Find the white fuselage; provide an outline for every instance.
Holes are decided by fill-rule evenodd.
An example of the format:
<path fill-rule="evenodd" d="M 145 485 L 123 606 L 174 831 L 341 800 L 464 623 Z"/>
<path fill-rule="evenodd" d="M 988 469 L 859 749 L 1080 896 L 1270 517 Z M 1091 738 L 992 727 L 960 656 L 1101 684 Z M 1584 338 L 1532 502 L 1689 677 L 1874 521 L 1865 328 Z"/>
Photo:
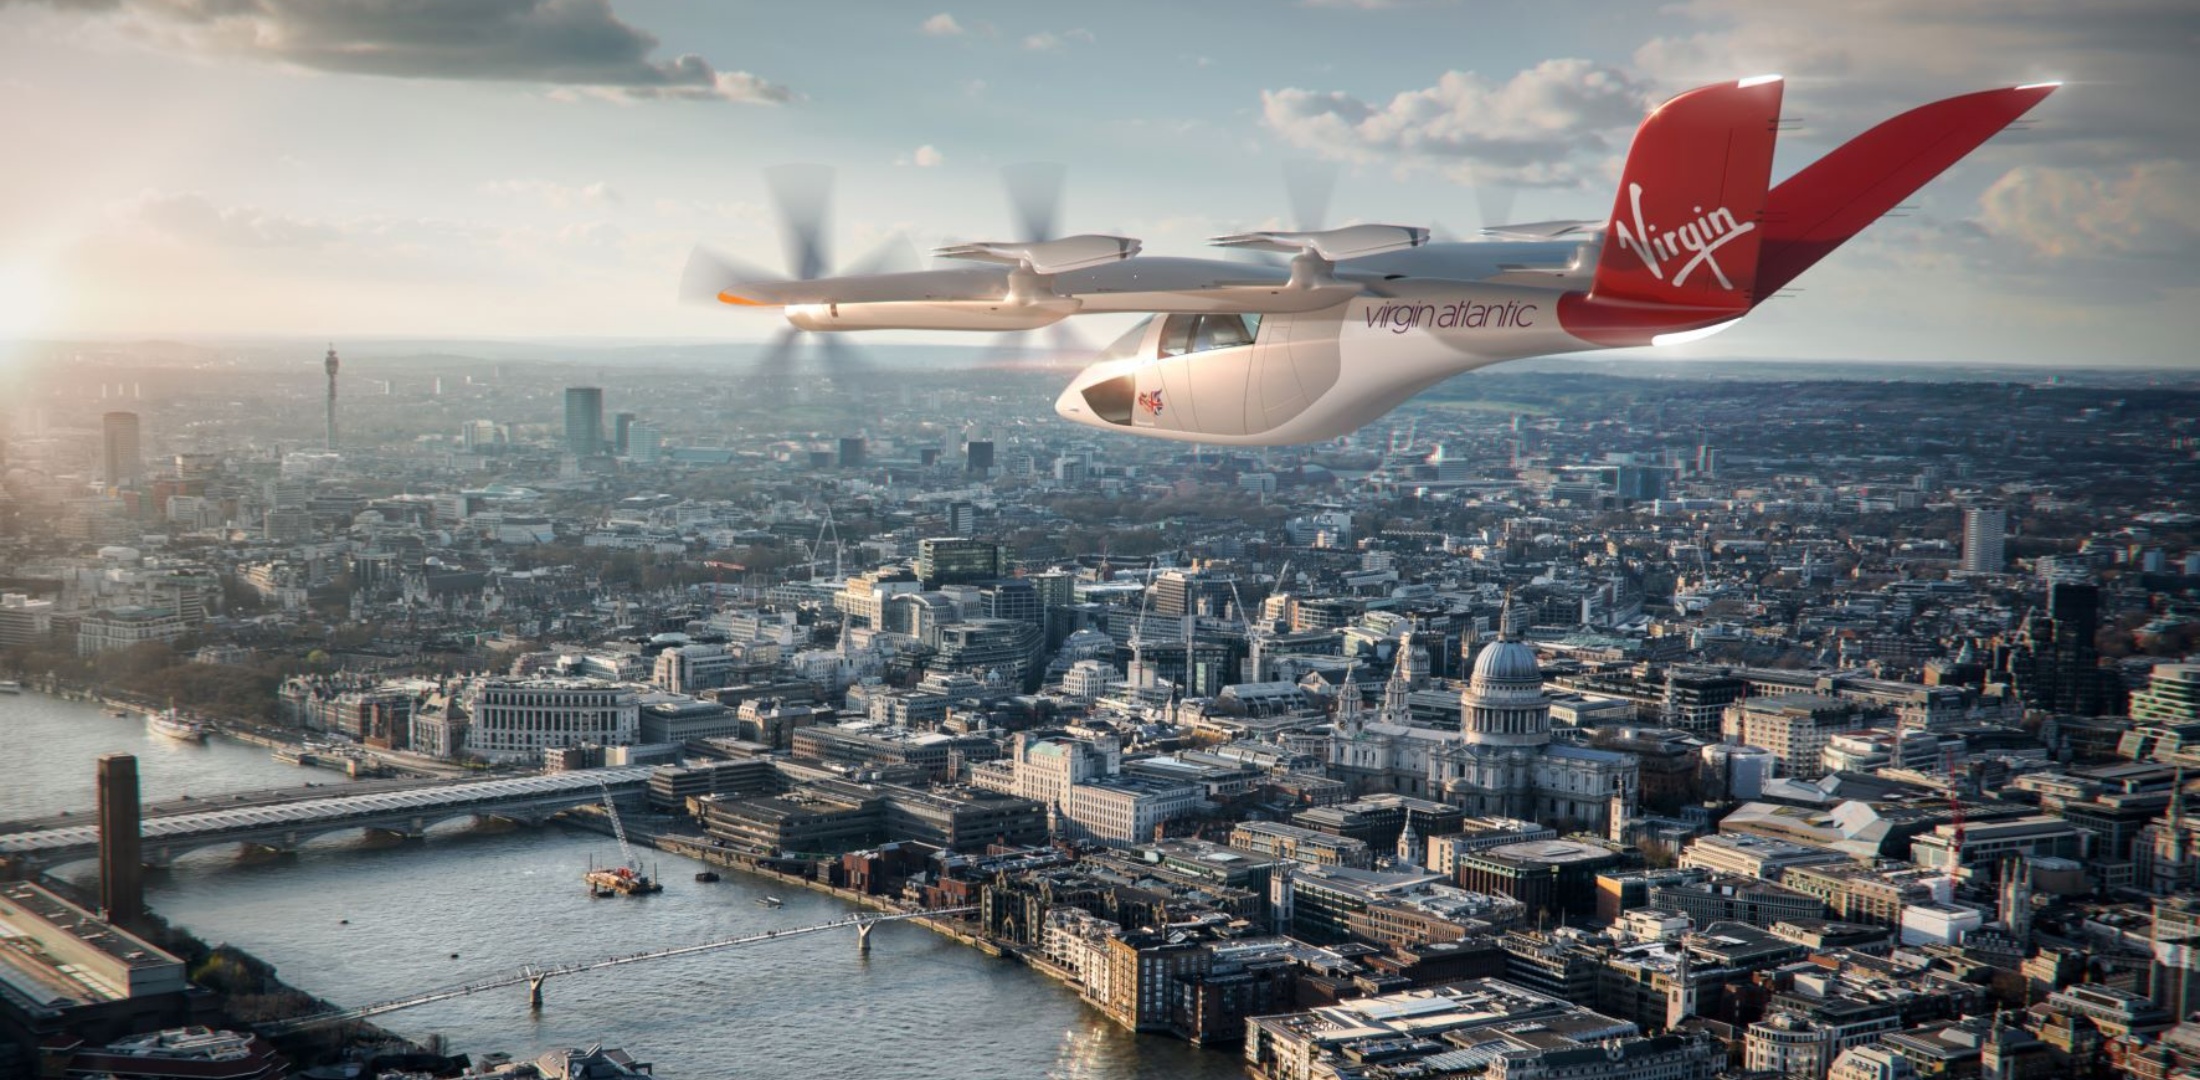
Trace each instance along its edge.
<path fill-rule="evenodd" d="M 1596 348 L 1560 328 L 1557 309 L 1562 289 L 1514 284 L 1440 285 L 1399 282 L 1381 296 L 1365 293 L 1322 311 L 1261 317 L 1252 344 L 1168 354 L 1163 342 L 1171 320 L 1192 316 L 1157 317 L 1146 326 L 1146 338 L 1131 355 L 1102 361 L 1081 372 L 1055 403 L 1058 414 L 1087 426 L 1163 438 L 1229 445 L 1285 445 L 1320 441 L 1348 434 L 1381 417 L 1413 394 L 1448 377 L 1505 360 Z M 1104 384 L 1134 389 L 1129 414 L 1092 407 L 1105 396 L 1087 392 Z"/>

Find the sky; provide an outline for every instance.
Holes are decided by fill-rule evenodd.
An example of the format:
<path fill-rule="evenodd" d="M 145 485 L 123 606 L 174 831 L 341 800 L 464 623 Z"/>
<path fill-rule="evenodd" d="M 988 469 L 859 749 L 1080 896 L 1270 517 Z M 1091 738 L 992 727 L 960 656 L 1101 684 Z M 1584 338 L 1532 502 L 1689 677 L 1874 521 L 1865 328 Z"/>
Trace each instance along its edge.
<path fill-rule="evenodd" d="M 1013 236 L 1000 168 L 1025 161 L 1060 162 L 1069 174 L 1063 229 L 1138 235 L 1149 253 L 1202 254 L 1208 235 L 1291 223 L 1283 177 L 1289 162 L 1327 162 L 1340 171 L 1328 224 L 1380 220 L 1469 234 L 1487 223 L 1606 216 L 1628 137 L 1648 106 L 1695 84 L 1769 72 L 1788 78 L 1778 177 L 1900 110 L 1972 89 L 2065 80 L 2029 120 L 1972 156 L 1732 331 L 1692 347 L 1694 356 L 2192 366 L 2200 296 L 2200 9 L 2188 0 L 1846 0 L 1838 3 L 1359 0 L 1052 3 L 751 3 L 736 0 L 0 0 L 0 339 L 268 336 L 749 340 L 772 334 L 772 316 L 675 304 L 680 268 L 697 241 L 773 266 L 780 251 L 763 169 L 796 161 L 836 168 L 834 244 L 843 266 L 896 233 L 919 245 Z"/>

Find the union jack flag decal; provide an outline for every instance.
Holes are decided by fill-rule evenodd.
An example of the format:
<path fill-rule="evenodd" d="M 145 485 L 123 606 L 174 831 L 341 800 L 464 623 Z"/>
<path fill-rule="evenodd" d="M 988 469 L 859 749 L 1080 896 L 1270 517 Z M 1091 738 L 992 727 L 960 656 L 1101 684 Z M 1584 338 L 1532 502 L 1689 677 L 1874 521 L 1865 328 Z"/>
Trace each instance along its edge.
<path fill-rule="evenodd" d="M 1137 402 L 1138 406 L 1152 416 L 1158 417 L 1164 410 L 1163 391 L 1159 389 L 1150 391 L 1140 392 L 1137 396 Z"/>

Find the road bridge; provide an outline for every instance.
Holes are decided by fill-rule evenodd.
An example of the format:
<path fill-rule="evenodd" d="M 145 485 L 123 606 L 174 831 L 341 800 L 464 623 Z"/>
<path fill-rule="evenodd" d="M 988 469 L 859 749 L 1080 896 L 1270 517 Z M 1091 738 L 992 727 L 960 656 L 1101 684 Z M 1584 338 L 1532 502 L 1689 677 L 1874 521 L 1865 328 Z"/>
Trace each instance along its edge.
<path fill-rule="evenodd" d="M 645 790 L 652 766 L 631 766 L 487 780 L 356 794 L 335 787 L 316 797 L 267 805 L 219 806 L 144 820 L 141 824 L 142 854 L 148 865 L 163 866 L 188 852 L 215 845 L 247 844 L 289 852 L 318 836 L 359 829 L 419 838 L 434 824 L 452 819 L 493 817 L 536 824 L 561 811 L 603 800 L 607 788 L 612 797 L 638 796 Z M 97 855 L 100 829 L 95 822 L 0 835 L 0 857 L 30 868 L 47 867 Z"/>
<path fill-rule="evenodd" d="M 358 1020 L 441 1001 L 522 985 L 526 986 L 531 1008 L 542 1008 L 543 984 L 550 978 L 803 936 L 852 927 L 857 931 L 858 948 L 867 952 L 871 930 L 880 923 L 968 914 L 978 910 L 974 905 L 887 914 L 861 913 L 831 921 L 604 958 L 544 966 L 529 966 L 480 980 L 420 992 L 367 1005 L 310 1015 L 261 1025 L 258 1029 L 263 1035 L 278 1036 L 325 1025 Z"/>

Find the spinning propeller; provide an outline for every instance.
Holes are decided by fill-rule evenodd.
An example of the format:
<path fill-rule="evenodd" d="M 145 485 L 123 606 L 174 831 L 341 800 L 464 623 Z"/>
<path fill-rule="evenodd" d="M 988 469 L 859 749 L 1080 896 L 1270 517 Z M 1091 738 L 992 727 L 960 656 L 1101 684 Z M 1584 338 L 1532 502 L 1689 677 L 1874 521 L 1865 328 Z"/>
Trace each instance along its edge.
<path fill-rule="evenodd" d="M 731 303 L 721 291 L 733 283 L 808 281 L 837 276 L 893 273 L 917 269 L 916 254 L 906 238 L 895 234 L 855 262 L 843 267 L 835 266 L 832 249 L 832 203 L 835 173 L 828 165 L 792 164 L 765 169 L 766 182 L 778 220 L 785 272 L 776 274 L 700 245 L 692 251 L 682 279 L 680 298 L 684 303 Z M 792 391 L 794 370 L 806 343 L 812 347 L 822 373 L 843 389 L 871 367 L 859 349 L 832 333 L 813 335 L 789 324 L 775 335 L 751 367 L 751 378 L 761 395 L 783 399 Z"/>

